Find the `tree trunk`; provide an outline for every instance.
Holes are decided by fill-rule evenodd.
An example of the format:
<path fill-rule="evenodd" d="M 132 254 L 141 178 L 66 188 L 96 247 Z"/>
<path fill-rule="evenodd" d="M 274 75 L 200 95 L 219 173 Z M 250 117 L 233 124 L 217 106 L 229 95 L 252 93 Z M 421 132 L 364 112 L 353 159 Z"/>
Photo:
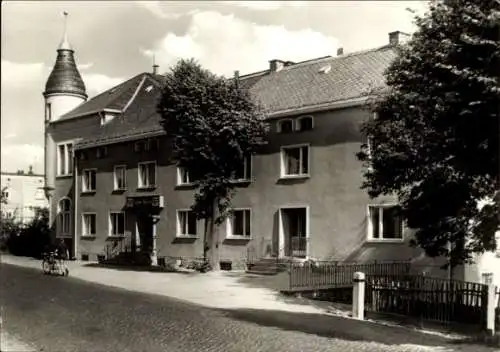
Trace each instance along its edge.
<path fill-rule="evenodd" d="M 204 251 L 204 260 L 208 262 L 213 270 L 216 271 L 220 270 L 218 231 L 215 221 L 218 215 L 217 200 L 213 200 L 211 208 L 209 210 L 212 215 L 205 220 Z"/>

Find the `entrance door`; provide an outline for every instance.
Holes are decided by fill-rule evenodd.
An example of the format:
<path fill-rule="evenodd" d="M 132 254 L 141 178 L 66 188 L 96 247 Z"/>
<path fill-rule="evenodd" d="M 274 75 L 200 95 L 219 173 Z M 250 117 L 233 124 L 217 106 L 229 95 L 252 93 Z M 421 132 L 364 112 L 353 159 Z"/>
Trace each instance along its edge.
<path fill-rule="evenodd" d="M 283 208 L 281 212 L 285 256 L 304 258 L 307 256 L 307 208 Z"/>
<path fill-rule="evenodd" d="M 137 249 L 142 252 L 151 253 L 153 248 L 153 221 L 152 217 L 148 214 L 138 214 L 136 219 L 136 226 L 137 232 L 136 236 L 138 236 L 138 244 Z"/>

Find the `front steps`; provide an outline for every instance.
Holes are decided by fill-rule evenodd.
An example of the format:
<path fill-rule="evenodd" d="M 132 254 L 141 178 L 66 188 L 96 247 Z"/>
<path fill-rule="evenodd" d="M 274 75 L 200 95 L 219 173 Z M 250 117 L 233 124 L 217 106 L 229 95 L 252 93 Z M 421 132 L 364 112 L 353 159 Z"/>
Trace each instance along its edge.
<path fill-rule="evenodd" d="M 246 272 L 250 274 L 263 275 L 275 275 L 279 273 L 287 270 L 291 261 L 290 259 L 286 258 L 262 258 L 251 264 L 249 264 Z"/>

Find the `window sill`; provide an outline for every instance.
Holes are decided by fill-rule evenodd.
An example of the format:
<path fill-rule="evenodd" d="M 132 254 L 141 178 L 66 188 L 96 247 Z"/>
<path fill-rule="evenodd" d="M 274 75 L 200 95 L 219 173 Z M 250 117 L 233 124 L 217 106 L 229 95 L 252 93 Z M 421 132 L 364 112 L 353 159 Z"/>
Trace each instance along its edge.
<path fill-rule="evenodd" d="M 155 189 L 156 189 L 156 185 L 153 185 L 149 186 L 137 187 L 137 191 L 151 191 Z"/>
<path fill-rule="evenodd" d="M 87 239 L 92 240 L 96 238 L 96 235 L 81 235 L 81 239 Z"/>
<path fill-rule="evenodd" d="M 72 234 L 58 234 L 57 233 L 56 238 L 71 238 L 73 237 Z"/>
<path fill-rule="evenodd" d="M 250 236 L 235 236 L 237 235 L 232 236 L 230 235 L 225 237 L 225 240 L 232 240 L 239 241 L 244 240 L 249 241 L 253 238 Z"/>
<path fill-rule="evenodd" d="M 122 188 L 118 189 L 114 189 L 112 192 L 112 194 L 121 194 L 126 192 L 128 190 L 125 188 Z"/>
<path fill-rule="evenodd" d="M 196 186 L 194 183 L 184 183 L 180 184 L 176 184 L 175 188 L 178 189 L 188 189 L 192 188 Z"/>
<path fill-rule="evenodd" d="M 107 238 L 110 239 L 121 239 L 125 238 L 125 235 L 108 235 Z"/>
<path fill-rule="evenodd" d="M 56 179 L 61 179 L 72 178 L 73 176 L 73 174 L 66 174 L 62 175 L 58 175 L 57 174 Z"/>
<path fill-rule="evenodd" d="M 197 235 L 188 235 L 176 234 L 176 239 L 197 239 L 200 237 Z"/>
<path fill-rule="evenodd" d="M 82 190 L 81 195 L 95 195 L 96 191 L 97 190 L 91 190 L 89 191 L 83 191 Z"/>
<path fill-rule="evenodd" d="M 401 244 L 405 243 L 404 239 L 368 239 L 367 242 L 370 243 L 382 243 L 397 244 Z"/>
<path fill-rule="evenodd" d="M 248 184 L 252 182 L 254 180 L 250 179 L 234 179 L 230 181 L 231 183 L 236 184 Z"/>
<path fill-rule="evenodd" d="M 310 175 L 308 174 L 300 174 L 298 175 L 282 175 L 280 178 L 280 180 L 299 179 L 309 179 L 310 177 Z"/>

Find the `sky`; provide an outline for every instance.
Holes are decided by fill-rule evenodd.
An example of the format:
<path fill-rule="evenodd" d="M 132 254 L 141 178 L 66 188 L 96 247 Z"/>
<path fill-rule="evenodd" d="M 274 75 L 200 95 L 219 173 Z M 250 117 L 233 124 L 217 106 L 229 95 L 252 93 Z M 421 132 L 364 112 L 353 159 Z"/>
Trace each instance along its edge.
<path fill-rule="evenodd" d="M 205 67 L 218 74 L 232 76 L 235 70 L 240 70 L 240 75 L 267 69 L 271 59 L 301 61 L 328 55 L 336 56 L 337 48 L 343 47 L 345 53 L 382 46 L 388 43 L 388 33 L 397 30 L 410 33 L 414 31 L 413 15 L 408 8 L 422 14 L 426 8 L 426 2 L 422 1 L 165 1 L 24 1 L 2 1 L 1 24 L 1 170 L 13 172 L 31 165 L 36 173 L 43 173 L 43 152 L 44 102 L 42 93 L 49 74 L 55 62 L 57 47 L 62 38 L 64 22 L 62 12 L 68 11 L 68 38 L 75 52 L 76 61 L 87 88 L 88 99 L 140 73 L 152 71 L 153 53 L 161 72 L 166 72 L 179 58 L 195 58 Z"/>

